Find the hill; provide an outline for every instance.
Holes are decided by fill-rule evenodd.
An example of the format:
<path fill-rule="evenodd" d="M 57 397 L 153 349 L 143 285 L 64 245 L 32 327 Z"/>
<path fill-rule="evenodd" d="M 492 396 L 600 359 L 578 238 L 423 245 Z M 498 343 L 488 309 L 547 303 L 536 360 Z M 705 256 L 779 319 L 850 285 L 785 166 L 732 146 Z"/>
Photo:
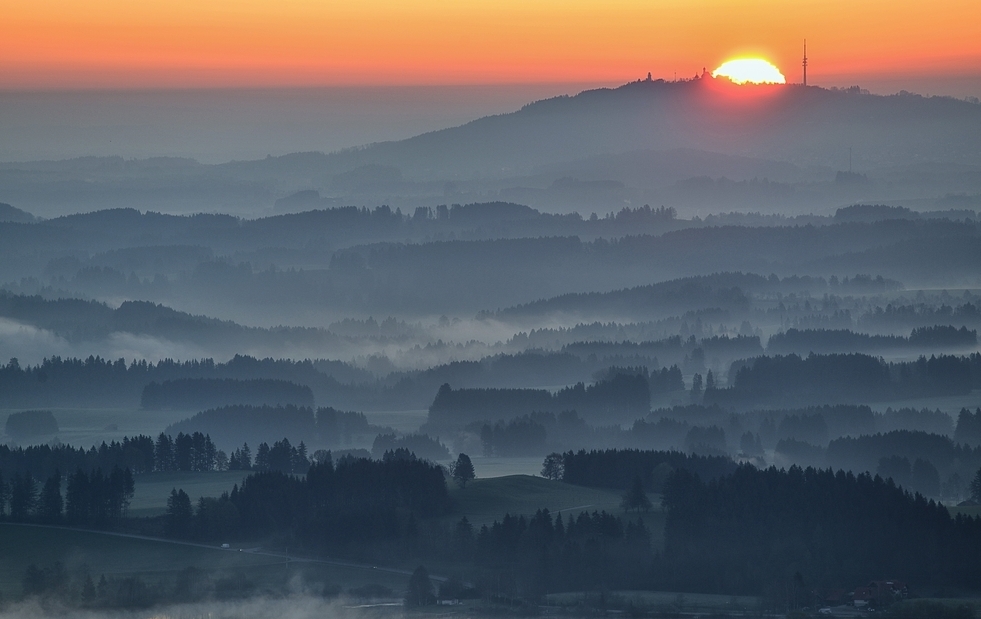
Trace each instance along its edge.
<path fill-rule="evenodd" d="M 208 166 L 184 161 L 162 168 L 155 160 L 123 161 L 118 158 L 84 158 L 71 161 L 1 164 L 0 173 L 6 197 L 38 212 L 64 212 L 64 203 L 79 208 L 140 205 L 170 212 L 212 211 L 219 203 L 238 213 L 277 208 L 281 210 L 349 204 L 384 204 L 412 208 L 439 200 L 463 203 L 486 195 L 567 212 L 571 205 L 590 205 L 606 211 L 626 203 L 662 203 L 720 208 L 719 193 L 727 206 L 771 209 L 777 204 L 826 209 L 853 201 L 912 197 L 939 200 L 946 195 L 981 195 L 981 154 L 974 145 L 981 126 L 981 105 L 946 97 L 925 97 L 905 93 L 889 96 L 871 95 L 857 88 L 844 90 L 794 86 L 737 86 L 704 77 L 681 81 L 646 80 L 533 102 L 514 112 L 481 118 L 463 125 L 412 137 L 329 153 L 309 152 Z M 849 148 L 856 150 L 857 175 L 835 175 L 847 169 Z M 566 179 L 594 184 L 570 192 Z M 705 180 L 725 186 L 705 188 Z M 766 184 L 740 186 L 755 179 Z"/>

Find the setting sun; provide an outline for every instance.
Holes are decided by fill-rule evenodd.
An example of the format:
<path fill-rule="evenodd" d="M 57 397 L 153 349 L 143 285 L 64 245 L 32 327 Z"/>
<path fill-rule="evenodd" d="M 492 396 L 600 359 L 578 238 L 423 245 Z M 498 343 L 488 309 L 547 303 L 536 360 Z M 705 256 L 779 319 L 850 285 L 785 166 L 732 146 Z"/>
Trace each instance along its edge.
<path fill-rule="evenodd" d="M 782 84 L 786 83 L 785 77 L 776 66 L 763 59 L 757 58 L 744 58 L 727 61 L 712 72 L 712 77 L 725 77 L 736 84 L 750 83 L 755 84 Z"/>

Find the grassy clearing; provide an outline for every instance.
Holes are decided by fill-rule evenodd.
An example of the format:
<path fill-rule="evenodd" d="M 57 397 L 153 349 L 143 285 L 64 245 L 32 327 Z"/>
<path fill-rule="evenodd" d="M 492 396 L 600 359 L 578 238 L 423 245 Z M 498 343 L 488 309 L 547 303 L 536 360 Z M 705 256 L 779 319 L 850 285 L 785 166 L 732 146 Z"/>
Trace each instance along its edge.
<path fill-rule="evenodd" d="M 380 584 L 397 591 L 404 589 L 408 576 L 365 567 L 294 562 L 287 565 L 283 558 L 239 551 L 237 547 L 225 549 L 109 535 L 105 533 L 0 523 L 0 547 L 3 559 L 0 563 L 0 592 L 9 599 L 21 595 L 23 574 L 28 565 L 49 566 L 59 560 L 70 571 L 86 568 L 96 580 L 104 573 L 107 577 L 139 576 L 149 582 L 168 582 L 186 567 L 193 567 L 214 574 L 241 573 L 261 587 L 281 587 L 296 581 L 321 589 L 327 582 L 347 589 L 368 584 Z"/>
<path fill-rule="evenodd" d="M 470 456 L 478 479 L 520 475 L 534 476 L 539 474 L 542 469 L 544 456 L 520 457 L 498 457 Z M 455 461 L 455 457 L 452 460 L 440 463 L 448 465 Z"/>
<path fill-rule="evenodd" d="M 135 479 L 135 493 L 130 506 L 129 515 L 138 517 L 162 515 L 166 510 L 167 500 L 173 488 L 182 489 L 188 494 L 195 506 L 200 497 L 219 497 L 223 492 L 230 491 L 235 484 L 240 484 L 250 471 L 216 471 L 214 472 L 159 472 L 137 475 Z"/>

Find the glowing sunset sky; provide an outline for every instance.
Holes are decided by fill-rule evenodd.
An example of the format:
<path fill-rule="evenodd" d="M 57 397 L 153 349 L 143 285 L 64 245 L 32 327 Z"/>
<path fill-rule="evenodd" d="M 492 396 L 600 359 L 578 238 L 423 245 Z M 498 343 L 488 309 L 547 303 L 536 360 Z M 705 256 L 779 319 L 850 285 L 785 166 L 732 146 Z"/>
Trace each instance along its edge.
<path fill-rule="evenodd" d="M 413 2 L 386 0 L 138 0 L 4 0 L 0 22 L 0 88 L 236 86 L 375 84 L 451 84 L 548 82 L 622 82 L 654 72 L 655 77 L 689 76 L 739 54 L 757 54 L 774 62 L 791 81 L 800 81 L 800 40 L 808 38 L 811 82 L 869 77 L 926 76 L 941 79 L 981 75 L 981 23 L 977 0 L 800 0 L 418 0 Z"/>

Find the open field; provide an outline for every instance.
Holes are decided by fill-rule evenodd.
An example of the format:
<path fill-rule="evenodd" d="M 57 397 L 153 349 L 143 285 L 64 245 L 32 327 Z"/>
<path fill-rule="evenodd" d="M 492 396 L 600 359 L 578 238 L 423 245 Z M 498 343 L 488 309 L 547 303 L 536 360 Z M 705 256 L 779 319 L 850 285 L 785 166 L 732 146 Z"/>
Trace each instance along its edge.
<path fill-rule="evenodd" d="M 45 568 L 58 560 L 70 571 L 86 568 L 96 581 L 102 573 L 108 577 L 140 576 L 148 581 L 168 581 L 185 568 L 192 567 L 213 573 L 239 572 L 258 584 L 273 587 L 283 585 L 297 578 L 318 587 L 328 583 L 348 588 L 371 584 L 380 584 L 397 591 L 404 589 L 408 576 L 400 572 L 348 564 L 312 563 L 294 560 L 287 564 L 280 549 L 271 549 L 269 554 L 240 550 L 235 546 L 229 549 L 69 529 L 0 523 L 0 548 L 3 552 L 0 564 L 0 592 L 9 599 L 20 595 L 24 571 L 31 563 Z"/>
<path fill-rule="evenodd" d="M 542 469 L 544 456 L 520 457 L 489 457 L 474 455 L 471 458 L 478 479 L 518 475 L 526 475 L 530 476 L 539 475 Z M 450 461 L 440 463 L 448 465 L 455 462 L 455 458 Z"/>
<path fill-rule="evenodd" d="M 135 493 L 130 505 L 129 516 L 156 516 L 165 513 L 167 501 L 172 489 L 183 489 L 190 497 L 194 506 L 200 497 L 216 497 L 227 491 L 230 492 L 234 484 L 240 484 L 250 471 L 215 471 L 213 472 L 155 472 L 135 476 Z"/>

